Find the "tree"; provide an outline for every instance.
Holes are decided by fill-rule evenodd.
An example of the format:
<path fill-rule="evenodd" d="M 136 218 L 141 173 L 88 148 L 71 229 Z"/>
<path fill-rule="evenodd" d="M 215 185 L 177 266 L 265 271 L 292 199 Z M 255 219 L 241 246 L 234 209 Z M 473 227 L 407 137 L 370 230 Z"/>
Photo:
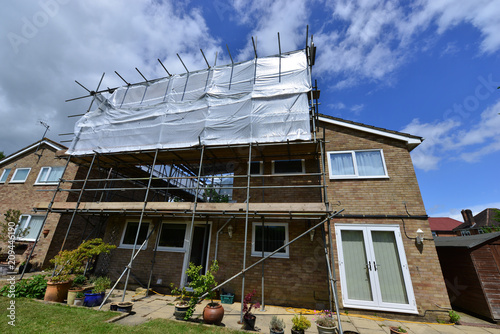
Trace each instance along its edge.
<path fill-rule="evenodd" d="M 0 223 L 0 240 L 7 242 L 12 234 L 14 233 L 19 223 L 19 219 L 22 213 L 18 210 L 10 209 L 4 214 L 4 221 Z M 29 228 L 22 230 L 17 233 L 16 237 L 23 237 L 29 233 Z"/>
<path fill-rule="evenodd" d="M 5 159 L 5 155 L 3 151 L 0 151 L 0 159 L 1 161 L 4 157 Z"/>
<path fill-rule="evenodd" d="M 496 213 L 494 217 L 495 220 L 500 223 L 500 209 L 499 211 L 497 208 Z"/>

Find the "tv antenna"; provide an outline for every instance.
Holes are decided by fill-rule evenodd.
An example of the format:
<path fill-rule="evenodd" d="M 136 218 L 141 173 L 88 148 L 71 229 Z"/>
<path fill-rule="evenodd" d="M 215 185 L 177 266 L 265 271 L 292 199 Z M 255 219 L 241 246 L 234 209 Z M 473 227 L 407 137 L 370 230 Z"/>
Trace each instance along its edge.
<path fill-rule="evenodd" d="M 45 127 L 45 131 L 42 137 L 36 150 L 34 154 L 39 157 L 37 158 L 40 159 L 42 155 L 37 153 L 40 147 L 42 142 L 45 137 L 47 132 L 48 132 L 50 126 L 45 122 L 43 121 L 39 121 L 40 124 L 44 127 Z"/>

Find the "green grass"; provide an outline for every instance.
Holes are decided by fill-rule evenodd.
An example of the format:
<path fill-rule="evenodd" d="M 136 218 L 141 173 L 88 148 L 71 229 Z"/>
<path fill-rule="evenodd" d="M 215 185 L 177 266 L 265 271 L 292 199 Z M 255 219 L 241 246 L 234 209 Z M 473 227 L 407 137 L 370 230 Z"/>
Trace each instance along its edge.
<path fill-rule="evenodd" d="M 9 319 L 7 307 L 9 306 L 10 299 L 5 297 L 0 297 L 0 333 L 102 333 L 182 333 L 214 333 L 227 334 L 238 333 L 238 331 L 230 330 L 225 328 L 204 326 L 200 324 L 163 320 L 165 319 L 157 319 L 135 326 L 129 326 L 112 323 L 106 323 L 105 321 L 119 315 L 115 312 L 105 311 L 98 311 L 82 307 L 70 307 L 66 305 L 52 304 L 45 304 L 34 300 L 23 298 L 19 298 L 15 299 L 15 327 L 8 324 Z"/>

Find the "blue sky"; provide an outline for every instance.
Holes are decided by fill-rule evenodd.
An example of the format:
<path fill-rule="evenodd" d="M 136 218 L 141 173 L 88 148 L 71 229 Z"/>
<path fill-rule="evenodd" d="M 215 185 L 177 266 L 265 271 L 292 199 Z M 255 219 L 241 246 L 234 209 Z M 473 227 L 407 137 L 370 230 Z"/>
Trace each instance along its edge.
<path fill-rule="evenodd" d="M 312 73 L 322 91 L 320 109 L 322 113 L 389 129 L 407 132 L 424 137 L 425 141 L 412 155 L 428 215 L 460 218 L 460 209 L 471 208 L 475 214 L 488 207 L 500 207 L 500 90 L 496 89 L 500 84 L 500 2 L 492 0 L 434 0 L 400 1 L 339 0 L 319 1 L 280 0 L 188 1 L 184 2 L 139 0 L 131 2 L 113 0 L 105 1 L 40 0 L 9 3 L 0 14 L 0 112 L 3 127 L 0 133 L 0 150 L 9 154 L 41 138 L 45 129 L 40 124 L 40 120 L 50 125 L 48 137 L 57 141 L 69 139 L 57 134 L 71 132 L 75 119 L 66 116 L 86 112 L 88 100 L 66 103 L 66 99 L 84 95 L 86 91 L 73 82 L 77 80 L 90 89 L 95 89 L 101 75 L 107 72 L 102 85 L 111 87 L 122 84 L 115 71 L 131 82 L 143 81 L 134 68 L 139 68 L 148 79 L 166 75 L 156 59 L 160 58 L 171 73 L 185 72 L 176 55 L 180 54 L 189 70 L 203 69 L 206 65 L 198 49 L 202 48 L 211 64 L 218 53 L 217 64 L 230 63 L 226 43 L 236 61 L 253 58 L 252 37 L 256 38 L 259 57 L 278 53 L 277 33 L 280 33 L 282 51 L 304 48 L 307 24 L 317 47 L 317 61 Z"/>

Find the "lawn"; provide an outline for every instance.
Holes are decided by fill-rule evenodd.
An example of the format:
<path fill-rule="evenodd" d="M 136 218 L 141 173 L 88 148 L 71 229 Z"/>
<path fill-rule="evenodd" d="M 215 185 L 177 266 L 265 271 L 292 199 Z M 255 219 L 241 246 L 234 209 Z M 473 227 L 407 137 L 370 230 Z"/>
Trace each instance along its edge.
<path fill-rule="evenodd" d="M 158 319 L 136 326 L 129 326 L 112 323 L 106 323 L 105 321 L 118 315 L 116 312 L 104 311 L 97 311 L 82 307 L 70 307 L 66 305 L 52 304 L 46 304 L 33 300 L 25 298 L 19 298 L 15 299 L 15 327 L 8 324 L 9 307 L 10 299 L 5 297 L 0 297 L 0 333 L 105 333 L 112 332 L 113 334 L 118 333 L 212 333 L 229 334 L 242 333 L 237 331 L 231 330 L 225 328 L 204 326 L 204 325 Z"/>

